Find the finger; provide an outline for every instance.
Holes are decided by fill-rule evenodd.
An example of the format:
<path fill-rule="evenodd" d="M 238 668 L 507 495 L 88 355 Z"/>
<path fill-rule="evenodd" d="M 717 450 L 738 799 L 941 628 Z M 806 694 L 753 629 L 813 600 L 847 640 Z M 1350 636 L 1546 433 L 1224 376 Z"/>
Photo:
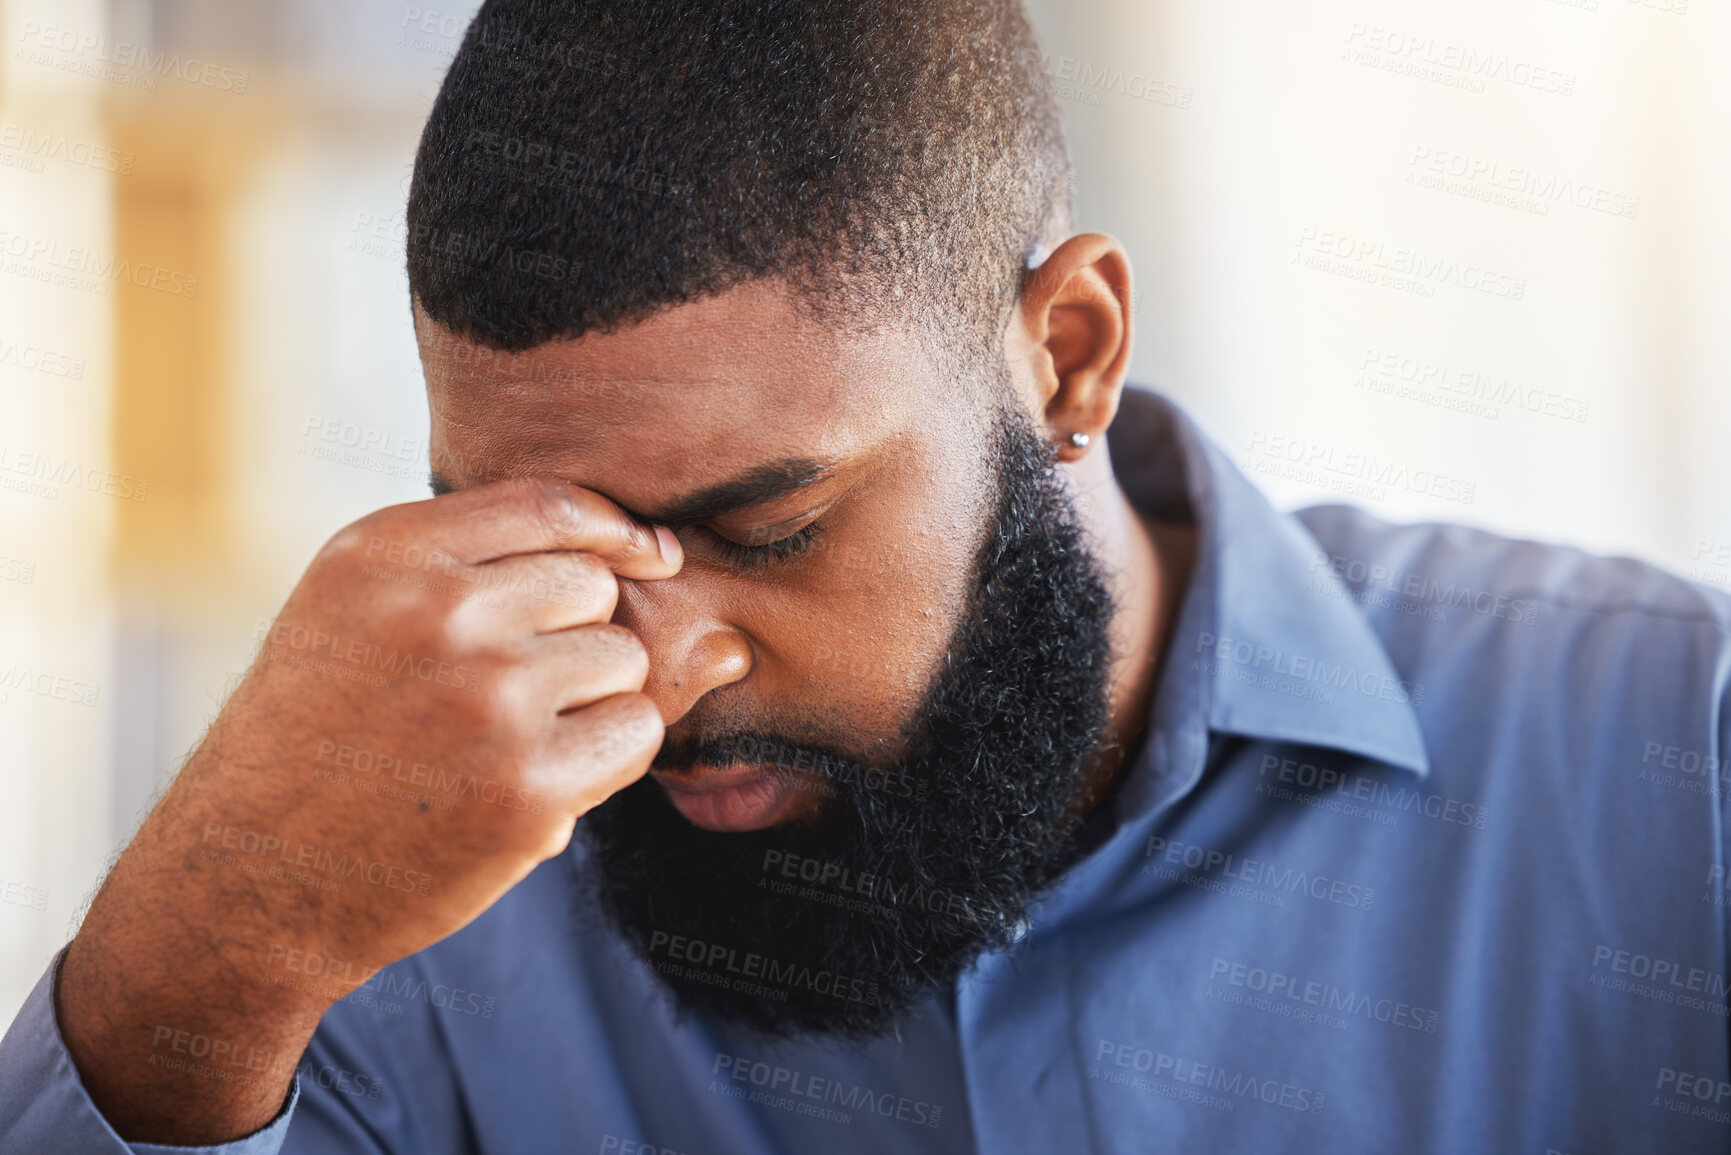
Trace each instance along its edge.
<path fill-rule="evenodd" d="M 513 680 L 527 701 L 537 703 L 537 711 L 549 716 L 573 712 L 612 695 L 641 691 L 650 668 L 647 653 L 639 638 L 625 627 L 603 621 L 524 639 L 513 649 L 518 661 Z"/>
<path fill-rule="evenodd" d="M 612 616 L 618 600 L 618 580 L 601 558 L 584 552 L 560 552 L 511 556 L 477 566 L 460 567 L 457 572 L 467 579 L 460 584 L 464 600 L 475 604 L 477 616 L 486 618 L 478 627 L 481 637 L 515 637 L 527 634 L 549 633 L 592 622 L 605 622 Z"/>
<path fill-rule="evenodd" d="M 640 693 L 615 694 L 559 718 L 547 737 L 546 756 L 532 774 L 530 787 L 548 798 L 556 808 L 580 816 L 645 775 L 666 731 L 659 712 L 651 700 Z"/>
<path fill-rule="evenodd" d="M 429 545 L 469 564 L 480 564 L 511 556 L 559 550 L 580 550 L 603 558 L 614 572 L 631 578 L 652 580 L 674 576 L 682 560 L 682 551 L 671 530 L 642 524 L 601 494 L 558 479 L 534 477 L 503 480 L 436 497 L 410 506 Z"/>

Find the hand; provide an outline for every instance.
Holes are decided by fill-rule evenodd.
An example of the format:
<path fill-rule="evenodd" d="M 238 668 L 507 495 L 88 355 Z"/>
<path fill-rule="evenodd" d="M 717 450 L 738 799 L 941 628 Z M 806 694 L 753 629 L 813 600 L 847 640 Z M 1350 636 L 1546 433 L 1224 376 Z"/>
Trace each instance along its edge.
<path fill-rule="evenodd" d="M 187 1144 L 220 1142 L 258 1128 L 279 1110 L 301 1049 L 325 1009 L 385 965 L 440 940 L 472 921 L 542 861 L 564 850 L 580 815 L 644 774 L 664 735 L 662 717 L 643 693 L 648 657 L 635 635 L 612 623 L 620 576 L 649 581 L 675 575 L 683 557 L 671 531 L 642 526 L 601 495 L 558 481 L 520 478 L 379 511 L 341 530 L 321 550 L 263 638 L 259 655 L 200 746 L 106 879 L 63 963 L 57 996 L 63 1033 L 96 1104 L 126 1139 Z M 244 1054 L 245 1081 L 202 1077 L 162 1062 L 178 1051 L 211 1053 L 218 1042 L 231 1065 Z"/>

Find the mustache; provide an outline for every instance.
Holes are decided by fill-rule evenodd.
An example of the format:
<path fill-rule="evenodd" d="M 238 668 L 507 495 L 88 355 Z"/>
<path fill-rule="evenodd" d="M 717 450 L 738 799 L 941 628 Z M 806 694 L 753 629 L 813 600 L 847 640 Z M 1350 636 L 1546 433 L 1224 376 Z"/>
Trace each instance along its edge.
<path fill-rule="evenodd" d="M 839 768 L 866 769 L 864 765 L 846 754 L 830 747 L 802 742 L 768 731 L 741 731 L 706 738 L 693 742 L 664 745 L 651 762 L 652 769 L 677 774 L 693 773 L 700 767 L 723 769 L 739 765 L 763 766 L 798 777 L 816 774 L 820 776 Z"/>
<path fill-rule="evenodd" d="M 650 769 L 677 777 L 696 774 L 700 768 L 724 769 L 741 765 L 765 768 L 769 776 L 822 798 L 843 802 L 848 807 L 877 804 L 865 800 L 880 795 L 907 798 L 923 798 L 929 786 L 910 765 L 893 761 L 884 765 L 870 764 L 828 745 L 800 741 L 769 731 L 739 731 L 666 747 L 654 757 Z"/>

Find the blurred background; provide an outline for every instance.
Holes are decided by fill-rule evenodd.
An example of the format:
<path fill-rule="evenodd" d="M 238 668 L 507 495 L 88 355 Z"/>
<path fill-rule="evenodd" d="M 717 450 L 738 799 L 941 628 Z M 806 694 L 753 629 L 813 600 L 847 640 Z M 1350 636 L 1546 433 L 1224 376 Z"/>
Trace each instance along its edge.
<path fill-rule="evenodd" d="M 1080 228 L 1111 231 L 1128 245 L 1137 275 L 1134 379 L 1179 399 L 1282 506 L 1352 499 L 1393 520 L 1454 520 L 1646 558 L 1702 581 L 1731 586 L 1731 69 L 1731 6 L 1707 0 L 1034 0 L 1049 75 L 1069 126 Z M 0 1023 L 9 1022 L 154 795 L 197 742 L 314 550 L 339 526 L 380 505 L 426 496 L 426 415 L 402 268 L 407 178 L 421 123 L 475 4 L 411 5 L 391 0 L 0 0 L 0 835 Z"/>

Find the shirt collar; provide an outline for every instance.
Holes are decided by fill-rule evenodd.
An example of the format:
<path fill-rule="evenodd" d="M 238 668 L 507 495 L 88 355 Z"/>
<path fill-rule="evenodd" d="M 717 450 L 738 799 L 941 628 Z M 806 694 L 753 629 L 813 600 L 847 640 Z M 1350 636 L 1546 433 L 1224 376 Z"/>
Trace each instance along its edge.
<path fill-rule="evenodd" d="M 1426 777 L 1430 768 L 1414 706 L 1417 689 L 1402 681 L 1381 641 L 1325 563 L 1326 551 L 1295 516 L 1278 511 L 1191 419 L 1171 401 L 1145 388 L 1127 386 L 1107 441 L 1116 478 L 1134 508 L 1152 518 L 1193 523 L 1198 532 L 1196 559 L 1177 618 L 1151 711 L 1144 750 L 1118 792 L 1117 819 L 1164 807 L 1190 791 L 1201 777 L 1211 734 L 1230 734 L 1342 750 Z"/>

